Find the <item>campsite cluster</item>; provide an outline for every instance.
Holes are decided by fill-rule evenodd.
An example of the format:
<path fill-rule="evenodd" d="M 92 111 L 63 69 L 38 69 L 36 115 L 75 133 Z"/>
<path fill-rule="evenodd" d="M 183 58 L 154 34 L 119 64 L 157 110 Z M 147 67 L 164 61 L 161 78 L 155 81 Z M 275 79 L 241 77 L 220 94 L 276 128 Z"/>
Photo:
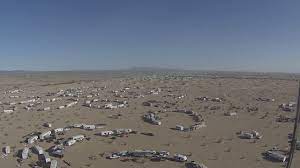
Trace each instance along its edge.
<path fill-rule="evenodd" d="M 149 110 L 139 117 L 143 120 L 145 125 L 152 125 L 157 128 L 164 126 L 164 122 L 167 122 L 169 114 L 177 113 L 190 118 L 192 122 L 188 123 L 181 123 L 179 119 L 177 124 L 173 125 L 170 131 L 175 131 L 188 133 L 195 132 L 201 132 L 202 129 L 208 129 L 211 125 L 219 123 L 207 122 L 203 111 L 209 111 L 212 113 L 217 110 L 222 110 L 222 105 L 230 103 L 229 110 L 224 111 L 223 118 L 230 117 L 238 119 L 240 111 L 257 112 L 259 107 L 254 106 L 240 107 L 234 105 L 224 97 L 212 97 L 205 95 L 195 97 L 191 97 L 184 91 L 185 87 L 179 88 L 173 88 L 168 85 L 155 88 L 151 87 L 147 88 L 141 85 L 131 84 L 118 88 L 112 88 L 106 85 L 97 87 L 93 81 L 91 86 L 87 86 L 71 87 L 62 89 L 60 88 L 53 92 L 48 92 L 33 96 L 34 93 L 28 93 L 25 88 L 20 89 L 6 90 L 3 93 L 3 97 L 0 103 L 2 110 L 1 118 L 4 115 L 12 115 L 19 111 L 23 112 L 38 113 L 42 111 L 57 112 L 72 111 L 73 109 L 107 111 L 119 111 L 118 115 L 108 115 L 112 118 L 117 119 L 127 115 L 122 110 L 130 107 L 134 109 L 136 106 Z M 19 168 L 28 163 L 32 167 L 54 168 L 61 167 L 77 167 L 70 162 L 64 159 L 70 148 L 78 143 L 89 143 L 90 140 L 104 138 L 112 140 L 119 138 L 142 135 L 147 136 L 155 136 L 155 131 L 145 132 L 139 131 L 139 128 L 117 128 L 109 123 L 69 123 L 62 127 L 58 127 L 53 123 L 45 121 L 42 125 L 42 129 L 33 131 L 22 135 L 15 135 L 24 147 L 19 149 L 11 148 L 17 144 L 11 144 L 7 142 L 2 151 L 3 152 L 2 159 L 5 159 L 11 155 L 15 157 Z M 185 154 L 178 151 L 172 155 L 167 151 L 163 149 L 154 150 L 141 148 L 142 149 L 129 149 L 125 151 L 106 152 L 105 158 L 109 159 L 132 160 L 136 158 L 145 158 L 152 162 L 169 161 L 180 163 L 185 162 L 186 168 L 207 168 L 205 161 L 200 158 L 196 161 L 190 159 L 188 154 Z M 277 103 L 278 109 L 283 112 L 274 120 L 277 122 L 285 122 L 293 124 L 293 118 L 285 115 L 286 112 L 291 113 L 295 111 L 296 103 L 292 102 L 286 103 L 278 102 L 273 98 L 267 98 L 257 97 L 254 101 L 268 103 Z M 279 149 L 273 146 L 270 150 L 262 151 L 264 157 L 268 160 L 283 162 L 287 161 L 288 150 Z M 261 133 L 248 127 L 248 130 L 242 130 L 236 133 L 236 137 L 242 140 L 247 139 L 254 143 L 258 141 L 263 141 L 264 137 Z M 190 101 L 197 104 L 214 103 L 210 106 L 204 104 L 204 110 L 196 110 L 187 106 L 182 106 L 179 104 Z M 185 79 L 175 82 L 180 82 L 184 85 L 190 81 Z M 34 163 L 28 161 L 33 155 L 36 155 Z M 74 130 L 81 130 L 80 134 L 74 133 Z M 297 149 L 300 149 L 300 140 L 297 144 Z M 159 96 L 166 99 L 156 98 Z"/>

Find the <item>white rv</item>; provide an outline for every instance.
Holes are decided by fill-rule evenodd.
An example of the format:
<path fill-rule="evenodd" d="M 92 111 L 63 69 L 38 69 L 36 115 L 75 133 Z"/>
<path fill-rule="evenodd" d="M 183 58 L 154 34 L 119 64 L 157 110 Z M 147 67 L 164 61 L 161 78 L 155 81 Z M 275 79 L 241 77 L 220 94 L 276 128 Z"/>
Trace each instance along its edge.
<path fill-rule="evenodd" d="M 72 102 L 66 105 L 66 107 L 70 107 L 77 104 L 79 102 L 76 101 L 74 102 Z"/>
<path fill-rule="evenodd" d="M 15 110 L 8 109 L 10 110 L 3 110 L 3 112 L 8 114 L 13 112 Z"/>
<path fill-rule="evenodd" d="M 45 111 L 51 110 L 50 109 L 50 107 L 46 107 L 42 110 Z"/>
<path fill-rule="evenodd" d="M 102 136 L 108 136 L 114 134 L 114 132 L 112 131 L 101 131 L 100 134 Z"/>
<path fill-rule="evenodd" d="M 51 131 L 47 131 L 42 133 L 39 135 L 40 140 L 41 139 L 42 140 L 48 137 L 50 137 L 51 133 Z"/>
<path fill-rule="evenodd" d="M 84 127 L 82 126 L 86 124 L 81 123 L 79 124 L 75 124 L 74 123 L 73 128 L 79 128 Z"/>
<path fill-rule="evenodd" d="M 64 128 L 57 128 L 52 131 L 55 133 L 59 133 L 64 131 Z"/>
<path fill-rule="evenodd" d="M 73 136 L 72 139 L 76 141 L 81 141 L 86 137 L 83 135 L 75 135 L 77 136 Z"/>
<path fill-rule="evenodd" d="M 93 130 L 97 127 L 94 125 L 90 125 L 84 124 L 83 127 L 83 129 L 88 130 Z"/>
<path fill-rule="evenodd" d="M 58 109 L 62 109 L 66 107 L 64 106 L 59 106 Z"/>

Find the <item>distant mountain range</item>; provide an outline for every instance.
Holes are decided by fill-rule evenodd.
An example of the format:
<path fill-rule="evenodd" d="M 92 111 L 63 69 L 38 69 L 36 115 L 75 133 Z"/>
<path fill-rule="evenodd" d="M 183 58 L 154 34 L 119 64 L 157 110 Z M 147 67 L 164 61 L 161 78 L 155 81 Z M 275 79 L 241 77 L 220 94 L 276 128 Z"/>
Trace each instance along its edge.
<path fill-rule="evenodd" d="M 176 68 L 178 69 L 174 68 L 170 68 L 156 67 L 132 67 L 128 69 L 125 69 L 126 72 L 126 70 L 128 71 L 132 71 L 143 72 L 145 71 L 156 72 L 170 71 L 174 72 L 185 71 L 187 70 Z"/>

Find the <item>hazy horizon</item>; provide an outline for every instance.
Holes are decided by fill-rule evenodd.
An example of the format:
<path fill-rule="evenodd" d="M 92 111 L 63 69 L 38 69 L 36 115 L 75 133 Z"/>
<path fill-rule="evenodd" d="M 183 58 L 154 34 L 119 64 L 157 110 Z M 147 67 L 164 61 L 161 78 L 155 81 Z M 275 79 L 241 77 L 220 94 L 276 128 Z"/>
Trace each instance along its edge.
<path fill-rule="evenodd" d="M 157 0 L 149 1 L 138 0 L 128 1 L 115 0 L 67 1 L 50 0 L 40 1 L 29 0 L 27 1 L 0 1 L 0 8 L 0 47 L 0 71 L 7 71 L 21 70 L 34 71 L 120 70 L 135 67 L 147 67 L 205 71 L 231 71 L 300 73 L 300 58 L 299 54 L 300 34 L 300 26 L 299 15 L 300 1 L 262 0 L 243 1 L 235 0 L 225 1 L 221 0 L 203 1 Z"/>

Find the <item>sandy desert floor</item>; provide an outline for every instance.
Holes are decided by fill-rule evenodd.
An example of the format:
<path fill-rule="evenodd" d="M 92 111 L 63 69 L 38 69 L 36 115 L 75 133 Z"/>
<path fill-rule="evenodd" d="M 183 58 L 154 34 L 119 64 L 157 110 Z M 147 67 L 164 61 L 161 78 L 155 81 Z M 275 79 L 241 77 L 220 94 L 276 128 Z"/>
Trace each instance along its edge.
<path fill-rule="evenodd" d="M 103 156 L 109 153 L 125 150 L 146 149 L 170 151 L 171 155 L 178 153 L 187 155 L 189 159 L 202 163 L 211 168 L 227 167 L 234 168 L 270 168 L 281 167 L 286 164 L 264 159 L 262 153 L 274 147 L 285 150 L 289 149 L 288 135 L 293 129 L 293 122 L 278 122 L 277 118 L 281 115 L 293 118 L 296 112 L 283 112 L 278 106 L 283 103 L 296 102 L 298 82 L 291 80 L 267 79 L 210 78 L 161 78 L 137 76 L 124 77 L 120 76 L 116 77 L 104 75 L 87 74 L 83 75 L 74 73 L 36 74 L 0 75 L 0 147 L 10 146 L 12 151 L 8 156 L 2 155 L 0 162 L 0 168 L 20 167 L 25 168 L 35 166 L 38 160 L 37 155 L 31 152 L 28 159 L 21 162 L 17 153 L 26 146 L 32 147 L 25 142 L 25 136 L 33 132 L 42 132 L 79 123 L 94 124 L 103 124 L 105 128 L 100 128 L 90 131 L 79 129 L 72 129 L 58 138 L 67 138 L 79 134 L 84 134 L 88 139 L 65 148 L 65 154 L 63 158 L 50 157 L 58 161 L 59 167 L 86 168 L 97 168 L 101 167 L 114 168 L 120 167 L 125 168 L 167 168 L 171 167 L 185 168 L 185 163 L 169 161 L 153 162 L 146 158 L 140 158 L 135 161 L 121 161 L 121 159 L 107 159 Z M 178 124 L 185 126 L 194 124 L 193 118 L 186 114 L 173 111 L 177 109 L 191 110 L 200 114 L 208 127 L 188 132 L 182 132 L 172 129 Z M 92 105 L 101 106 L 108 102 L 103 102 L 104 98 L 108 101 L 120 100 L 128 102 L 128 107 L 115 109 L 93 108 L 84 106 L 86 100 L 100 99 Z M 94 135 L 105 130 L 111 130 L 117 128 L 131 128 L 139 133 L 126 136 L 113 138 Z M 240 139 L 236 132 L 254 130 L 263 135 L 262 139 L 256 140 Z M 161 117 L 162 124 L 160 126 L 145 122 L 141 117 L 150 111 L 155 112 Z M 60 96 L 56 94 L 61 90 L 66 90 L 74 88 L 83 92 L 77 97 Z M 25 110 L 26 103 L 20 104 L 19 102 L 33 98 L 39 99 L 32 106 L 30 110 Z M 222 102 L 202 101 L 195 98 L 204 96 L 215 98 L 222 98 Z M 54 145 L 54 142 L 38 141 L 34 143 L 46 149 Z M 78 98 L 78 103 L 72 107 L 61 109 L 56 108 L 73 101 Z M 294 168 L 300 165 L 300 152 L 295 153 Z M 224 112 L 236 112 L 237 116 L 225 116 Z M 275 99 L 275 101 L 258 101 L 257 98 L 264 98 Z M 152 100 L 152 106 L 144 106 L 143 102 Z M 43 127 L 43 123 L 52 123 L 52 128 Z M 140 134 L 144 132 L 154 134 L 154 137 Z M 3 113 L 7 109 L 15 109 L 10 113 Z M 49 106 L 50 110 L 38 110 Z M 154 95 L 151 91 L 156 92 L 159 88 L 160 92 Z M 58 97 L 58 101 L 48 101 L 53 99 Z"/>

